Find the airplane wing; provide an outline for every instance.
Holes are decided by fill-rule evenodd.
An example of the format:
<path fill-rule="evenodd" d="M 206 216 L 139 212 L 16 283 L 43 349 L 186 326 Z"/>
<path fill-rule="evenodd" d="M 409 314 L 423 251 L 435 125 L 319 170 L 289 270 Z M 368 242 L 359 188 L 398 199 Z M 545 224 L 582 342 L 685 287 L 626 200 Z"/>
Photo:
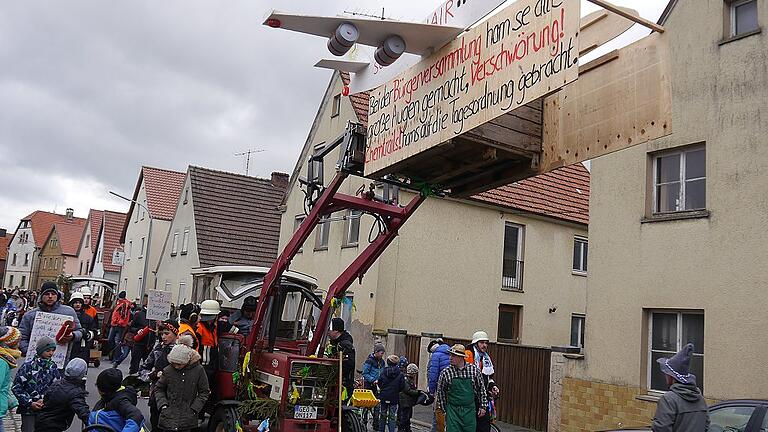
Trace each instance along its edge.
<path fill-rule="evenodd" d="M 440 48 L 465 30 L 458 27 L 389 20 L 379 20 L 348 17 L 326 17 L 288 14 L 272 11 L 263 24 L 275 27 L 319 36 L 327 38 L 333 35 L 339 25 L 346 22 L 354 24 L 360 33 L 357 43 L 374 47 L 378 47 L 388 36 L 399 35 L 405 42 L 405 52 L 420 55 L 428 54 Z"/>
<path fill-rule="evenodd" d="M 336 60 L 334 59 L 322 59 L 315 64 L 314 67 L 336 70 L 355 73 L 359 72 L 366 68 L 371 63 L 367 61 Z"/>

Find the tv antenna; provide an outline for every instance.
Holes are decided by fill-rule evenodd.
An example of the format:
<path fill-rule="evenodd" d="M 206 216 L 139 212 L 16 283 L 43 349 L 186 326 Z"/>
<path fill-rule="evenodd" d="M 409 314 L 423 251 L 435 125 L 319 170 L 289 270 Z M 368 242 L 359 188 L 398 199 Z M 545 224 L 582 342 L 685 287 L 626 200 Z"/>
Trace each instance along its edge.
<path fill-rule="evenodd" d="M 384 7 L 382 7 L 381 15 L 379 16 L 365 13 L 348 11 L 344 11 L 344 13 L 354 16 L 361 16 L 369 18 L 379 19 L 382 20 L 386 20 Z"/>
<path fill-rule="evenodd" d="M 263 151 L 267 151 L 263 149 L 249 149 L 247 150 L 239 153 L 235 153 L 235 156 L 246 156 L 245 175 L 249 175 L 249 169 L 251 154 L 265 152 Z"/>

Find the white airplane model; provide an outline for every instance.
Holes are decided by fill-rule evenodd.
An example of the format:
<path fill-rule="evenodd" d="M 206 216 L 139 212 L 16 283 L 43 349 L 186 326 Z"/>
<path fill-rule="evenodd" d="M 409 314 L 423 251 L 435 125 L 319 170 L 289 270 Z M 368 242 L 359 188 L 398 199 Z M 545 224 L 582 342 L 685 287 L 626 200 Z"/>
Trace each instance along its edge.
<path fill-rule="evenodd" d="M 397 21 L 386 19 L 363 19 L 343 16 L 329 17 L 288 14 L 274 11 L 264 21 L 264 25 L 328 38 L 328 50 L 338 58 L 320 60 L 315 66 L 351 73 L 349 89 L 350 94 L 366 91 L 384 84 L 455 38 L 468 28 L 503 4 L 507 0 L 445 0 L 440 6 L 428 15 L 422 23 Z M 583 18 L 581 40 L 592 40 L 580 55 L 620 35 L 635 23 L 616 16 L 609 16 L 603 11 Z M 637 12 L 627 8 L 621 8 L 629 14 L 637 16 Z M 594 24 L 600 22 L 600 26 Z"/>

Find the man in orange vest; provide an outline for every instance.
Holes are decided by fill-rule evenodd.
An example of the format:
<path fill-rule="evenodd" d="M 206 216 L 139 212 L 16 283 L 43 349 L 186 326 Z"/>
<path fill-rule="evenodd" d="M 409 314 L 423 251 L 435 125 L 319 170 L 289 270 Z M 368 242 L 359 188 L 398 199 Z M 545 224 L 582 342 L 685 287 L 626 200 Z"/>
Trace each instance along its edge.
<path fill-rule="evenodd" d="M 92 292 L 88 286 L 85 286 L 80 289 L 80 292 L 83 296 L 84 301 L 83 308 L 84 312 L 92 318 L 94 319 L 98 326 L 97 309 L 92 306 Z"/>
<path fill-rule="evenodd" d="M 197 324 L 197 334 L 199 338 L 199 352 L 201 356 L 201 365 L 208 370 L 210 364 L 214 368 L 216 359 L 218 340 L 218 316 L 221 310 L 219 303 L 215 300 L 206 300 L 201 303 L 201 307 L 199 317 L 199 321 Z"/>
<path fill-rule="evenodd" d="M 193 344 L 192 348 L 198 349 L 200 345 L 198 336 L 196 331 L 197 317 L 195 313 L 195 305 L 190 303 L 180 306 L 179 326 L 178 337 L 187 334 L 191 336 L 193 340 Z"/>

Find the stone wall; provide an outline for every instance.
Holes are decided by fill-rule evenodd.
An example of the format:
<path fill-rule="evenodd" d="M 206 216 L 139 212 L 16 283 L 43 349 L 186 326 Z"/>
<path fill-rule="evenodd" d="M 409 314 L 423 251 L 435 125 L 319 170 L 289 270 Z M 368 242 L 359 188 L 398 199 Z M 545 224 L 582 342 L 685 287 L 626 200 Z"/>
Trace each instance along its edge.
<path fill-rule="evenodd" d="M 646 392 L 642 388 L 595 382 L 568 377 L 562 377 L 562 394 L 560 410 L 560 431 L 565 432 L 605 430 L 650 425 L 656 408 L 656 403 L 651 397 L 641 401 L 638 397 L 646 398 Z"/>

